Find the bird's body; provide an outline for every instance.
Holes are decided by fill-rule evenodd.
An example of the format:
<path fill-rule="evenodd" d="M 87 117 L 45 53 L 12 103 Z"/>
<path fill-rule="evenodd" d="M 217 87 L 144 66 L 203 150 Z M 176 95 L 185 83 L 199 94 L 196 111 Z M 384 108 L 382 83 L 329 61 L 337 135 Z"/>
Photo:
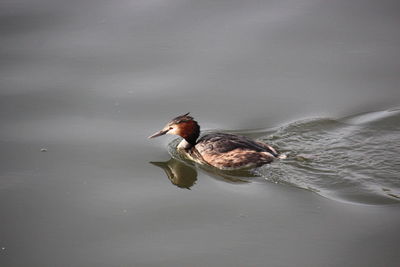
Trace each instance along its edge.
<path fill-rule="evenodd" d="M 237 135 L 222 133 L 215 133 L 211 134 L 208 134 L 200 138 L 194 147 L 183 151 L 189 154 L 195 161 L 199 160 L 220 169 L 233 169 L 255 167 L 271 162 L 277 155 L 276 151 L 271 147 L 262 143 L 254 141 L 246 137 Z"/>
<path fill-rule="evenodd" d="M 244 136 L 224 133 L 215 133 L 207 134 L 198 139 L 200 132 L 200 128 L 196 121 L 194 121 L 192 117 L 185 114 L 174 119 L 162 130 L 149 137 L 151 138 L 166 134 L 175 134 L 184 138 L 180 143 L 177 148 L 180 152 L 190 159 L 201 164 L 205 164 L 210 165 L 219 169 L 225 169 L 229 170 L 256 167 L 264 164 L 269 163 L 278 157 L 278 152 L 272 147 L 264 143 L 253 140 Z"/>

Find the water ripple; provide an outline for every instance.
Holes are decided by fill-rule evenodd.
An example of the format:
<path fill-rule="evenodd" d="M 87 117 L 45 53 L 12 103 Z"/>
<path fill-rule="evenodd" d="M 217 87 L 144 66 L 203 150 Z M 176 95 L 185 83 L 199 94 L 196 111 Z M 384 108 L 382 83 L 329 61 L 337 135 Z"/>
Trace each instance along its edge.
<path fill-rule="evenodd" d="M 291 156 L 288 160 L 264 166 L 258 170 L 261 176 L 268 180 L 276 182 L 287 183 L 303 188 L 312 190 L 324 196 L 338 200 L 369 204 L 380 204 L 399 203 L 400 196 L 400 110 L 392 110 L 358 115 L 340 120 L 326 119 L 322 118 L 295 122 L 282 127 L 272 134 L 260 139 L 272 143 Z"/>

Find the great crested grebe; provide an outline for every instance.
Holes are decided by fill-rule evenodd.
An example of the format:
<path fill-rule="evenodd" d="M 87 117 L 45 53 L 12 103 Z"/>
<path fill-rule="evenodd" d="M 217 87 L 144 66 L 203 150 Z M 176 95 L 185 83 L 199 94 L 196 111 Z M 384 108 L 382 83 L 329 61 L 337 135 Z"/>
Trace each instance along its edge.
<path fill-rule="evenodd" d="M 228 170 L 246 168 L 257 167 L 270 162 L 276 158 L 280 158 L 278 152 L 272 147 L 264 143 L 252 140 L 244 136 L 224 133 L 213 133 L 205 135 L 198 139 L 200 132 L 200 127 L 196 121 L 188 113 L 172 119 L 161 131 L 155 133 L 147 138 L 154 138 L 166 134 L 180 135 L 183 139 L 177 147 L 178 151 L 190 159 L 201 164 L 207 164 L 220 169 L 224 169 Z"/>

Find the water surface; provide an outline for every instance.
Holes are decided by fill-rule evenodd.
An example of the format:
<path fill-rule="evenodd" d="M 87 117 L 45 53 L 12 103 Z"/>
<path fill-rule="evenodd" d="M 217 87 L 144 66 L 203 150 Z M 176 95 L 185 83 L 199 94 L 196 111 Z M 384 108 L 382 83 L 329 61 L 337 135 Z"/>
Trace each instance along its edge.
<path fill-rule="evenodd" d="M 120 1 L 94 0 L 71 1 L 51 0 L 17 0 L 0 2 L 0 266 L 318 266 L 393 266 L 400 262 L 398 248 L 400 217 L 399 202 L 399 134 L 400 78 L 398 74 L 400 58 L 399 2 L 394 0 L 321 1 L 317 0 L 239 1 L 124 0 Z M 168 148 L 174 138 L 148 140 L 146 136 L 160 128 L 170 119 L 189 110 L 205 131 L 231 131 L 269 142 L 288 154 L 289 158 L 263 167 L 254 172 L 224 173 L 198 167 L 171 157 Z"/>
<path fill-rule="evenodd" d="M 395 204 L 400 202 L 400 185 L 399 181 L 400 159 L 400 139 L 400 118 L 398 109 L 356 115 L 340 119 L 326 119 L 322 118 L 306 119 L 290 123 L 274 129 L 230 131 L 239 134 L 246 135 L 273 145 L 287 158 L 263 166 L 255 169 L 238 171 L 222 171 L 211 167 L 195 165 L 196 166 L 228 182 L 259 182 L 263 179 L 271 182 L 287 184 L 306 189 L 335 200 L 369 204 Z M 194 184 L 196 173 L 196 167 L 177 152 L 176 146 L 182 139 L 177 139 L 170 143 L 168 148 L 172 158 L 163 164 L 154 164 L 163 168 L 172 182 L 178 186 L 189 188 Z M 179 182 L 179 178 L 184 180 Z"/>

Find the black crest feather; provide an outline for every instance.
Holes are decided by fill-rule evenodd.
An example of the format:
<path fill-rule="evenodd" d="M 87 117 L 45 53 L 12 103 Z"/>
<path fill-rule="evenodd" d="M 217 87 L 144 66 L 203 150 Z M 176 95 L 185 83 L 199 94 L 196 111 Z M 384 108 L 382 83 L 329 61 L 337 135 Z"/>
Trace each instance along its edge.
<path fill-rule="evenodd" d="M 181 123 L 186 121 L 190 121 L 194 120 L 193 117 L 189 116 L 190 112 L 187 113 L 183 115 L 181 115 L 173 119 L 171 122 L 176 123 L 176 124 Z"/>

